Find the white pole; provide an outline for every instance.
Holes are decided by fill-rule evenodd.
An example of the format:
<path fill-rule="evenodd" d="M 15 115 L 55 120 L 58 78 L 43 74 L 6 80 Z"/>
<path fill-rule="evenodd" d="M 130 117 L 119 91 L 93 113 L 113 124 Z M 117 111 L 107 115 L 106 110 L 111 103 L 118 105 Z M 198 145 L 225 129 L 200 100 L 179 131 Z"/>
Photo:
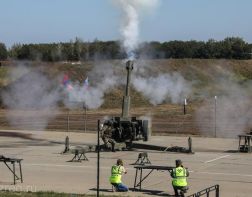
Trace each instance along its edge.
<path fill-rule="evenodd" d="M 184 104 L 184 116 L 186 114 L 186 110 L 187 100 L 185 97 Z"/>

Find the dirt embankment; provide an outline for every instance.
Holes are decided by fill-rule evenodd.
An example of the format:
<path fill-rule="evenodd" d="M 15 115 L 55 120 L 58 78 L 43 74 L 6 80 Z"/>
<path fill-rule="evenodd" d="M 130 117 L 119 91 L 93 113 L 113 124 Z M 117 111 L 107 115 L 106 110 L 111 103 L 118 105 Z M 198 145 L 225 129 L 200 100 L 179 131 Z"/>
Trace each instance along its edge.
<path fill-rule="evenodd" d="M 172 104 L 170 99 L 165 99 L 160 105 L 152 105 L 148 99 L 131 86 L 131 114 L 138 117 L 145 116 L 152 119 L 152 130 L 154 134 L 180 133 L 193 134 L 199 134 L 202 126 L 211 133 L 216 128 L 212 115 L 208 115 L 201 119 L 198 119 L 197 114 L 198 109 L 202 107 L 203 103 L 216 95 L 226 95 L 229 87 L 222 85 L 223 81 L 229 82 L 243 88 L 248 88 L 248 83 L 252 78 L 252 60 L 215 60 L 193 59 L 166 59 L 161 60 L 148 60 L 136 62 L 136 64 L 146 65 L 144 76 L 156 76 L 167 73 L 179 73 L 188 82 L 192 83 L 192 88 L 188 98 L 187 113 L 184 114 L 182 101 L 176 104 Z M 110 116 L 120 116 L 121 110 L 122 99 L 125 89 L 124 85 L 121 85 L 104 93 L 104 102 L 100 108 L 96 110 L 89 110 L 85 113 L 81 108 L 77 110 L 68 110 L 61 105 L 53 117 L 49 119 L 45 124 L 39 116 L 40 112 L 29 114 L 29 110 L 25 112 L 14 113 L 6 107 L 1 110 L 0 115 L 0 129 L 33 129 L 34 125 L 44 125 L 38 128 L 47 130 L 60 131 L 75 131 L 79 132 L 90 131 L 95 131 L 97 127 L 97 120 Z M 55 63 L 38 63 L 34 62 L 26 63 L 26 66 L 43 70 L 43 73 L 51 77 L 65 73 L 69 74 L 72 80 L 83 81 L 95 65 L 99 65 L 101 70 L 103 64 L 109 64 L 113 65 L 115 69 L 120 69 L 116 72 L 124 72 L 124 63 L 118 60 L 114 61 L 94 62 L 84 62 L 78 65 Z M 8 75 L 9 69 L 13 69 L 20 64 L 18 62 L 12 63 L 8 62 L 0 67 L 0 81 L 1 89 L 8 89 L 8 86 L 16 82 L 8 79 Z M 214 113 L 214 105 L 210 102 L 211 106 L 205 109 Z M 10 124 L 11 116 L 15 116 L 14 123 Z M 90 83 L 96 79 L 90 78 Z M 248 101 L 251 96 L 249 92 L 248 97 Z"/>

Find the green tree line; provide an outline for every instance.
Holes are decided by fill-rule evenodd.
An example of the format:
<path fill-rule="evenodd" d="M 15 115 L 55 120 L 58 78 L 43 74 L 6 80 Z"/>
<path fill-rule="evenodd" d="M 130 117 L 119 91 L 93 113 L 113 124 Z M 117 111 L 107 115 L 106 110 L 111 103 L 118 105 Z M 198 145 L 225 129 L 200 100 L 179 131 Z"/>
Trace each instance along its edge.
<path fill-rule="evenodd" d="M 103 41 L 95 40 L 92 42 L 84 42 L 77 38 L 75 40 L 65 43 L 32 44 L 14 44 L 11 48 L 7 50 L 4 44 L 0 42 L 0 60 L 12 59 L 19 60 L 38 60 L 55 62 L 56 61 L 74 61 L 100 59 L 123 59 L 127 57 L 126 52 L 121 47 L 121 43 L 118 41 Z M 178 40 L 166 42 L 147 42 L 140 44 L 139 48 L 134 52 L 137 58 L 142 57 L 151 59 L 170 58 L 184 58 L 225 59 L 251 59 L 252 45 L 246 42 L 241 38 L 237 37 L 228 37 L 223 40 L 219 41 L 211 39 L 205 42 L 192 40 L 190 41 L 178 41 Z"/>
<path fill-rule="evenodd" d="M 8 56 L 8 52 L 4 43 L 0 43 L 0 60 L 6 60 Z"/>

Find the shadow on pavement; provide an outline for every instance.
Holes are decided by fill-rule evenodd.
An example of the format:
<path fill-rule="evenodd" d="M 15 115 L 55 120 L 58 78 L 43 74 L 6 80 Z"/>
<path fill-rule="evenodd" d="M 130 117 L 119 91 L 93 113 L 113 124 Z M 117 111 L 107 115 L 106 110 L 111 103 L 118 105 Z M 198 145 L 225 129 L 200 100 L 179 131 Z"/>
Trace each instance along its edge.
<path fill-rule="evenodd" d="M 115 193 L 111 190 L 113 189 L 106 189 L 102 188 L 98 190 L 101 192 L 108 192 Z M 91 188 L 93 189 L 88 189 L 92 191 L 97 191 L 97 188 Z"/>
<path fill-rule="evenodd" d="M 146 195 L 155 196 L 159 196 L 174 197 L 174 195 L 172 195 L 163 191 L 157 190 L 151 190 L 143 189 L 139 190 L 139 189 L 130 188 L 128 189 L 132 192 L 140 192 Z M 102 188 L 101 190 L 100 188 L 100 192 L 105 192 L 116 193 L 114 194 L 118 193 L 122 193 L 121 194 L 125 193 L 127 196 L 127 192 L 113 192 L 112 189 L 106 189 Z M 93 188 L 89 190 L 93 191 L 97 191 L 97 189 L 95 188 Z"/>
<path fill-rule="evenodd" d="M 163 191 L 157 190 L 151 190 L 143 189 L 139 190 L 139 189 L 130 188 L 131 191 L 136 192 L 140 192 L 146 195 L 149 195 L 162 196 L 174 197 L 174 195 L 172 195 Z"/>
<path fill-rule="evenodd" d="M 0 131 L 0 136 L 7 137 L 13 137 L 25 139 L 33 140 L 34 138 L 33 139 L 32 134 L 29 134 L 17 132 Z"/>

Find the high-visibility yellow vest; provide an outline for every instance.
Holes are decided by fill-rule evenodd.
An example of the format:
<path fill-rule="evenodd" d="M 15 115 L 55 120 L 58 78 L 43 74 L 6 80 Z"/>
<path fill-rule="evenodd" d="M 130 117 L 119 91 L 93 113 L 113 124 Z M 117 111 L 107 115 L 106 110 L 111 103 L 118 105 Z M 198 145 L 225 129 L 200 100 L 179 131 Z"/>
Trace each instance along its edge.
<path fill-rule="evenodd" d="M 175 186 L 187 186 L 187 182 L 186 178 L 187 174 L 187 170 L 185 168 L 181 167 L 176 167 L 178 168 L 174 168 L 172 172 L 173 177 L 172 181 L 172 185 Z"/>
<path fill-rule="evenodd" d="M 120 166 L 116 165 L 113 165 L 111 169 L 111 175 L 109 181 L 110 179 L 110 183 L 115 183 L 117 184 L 122 182 L 121 180 L 122 174 L 121 176 L 122 172 L 120 170 Z"/>

